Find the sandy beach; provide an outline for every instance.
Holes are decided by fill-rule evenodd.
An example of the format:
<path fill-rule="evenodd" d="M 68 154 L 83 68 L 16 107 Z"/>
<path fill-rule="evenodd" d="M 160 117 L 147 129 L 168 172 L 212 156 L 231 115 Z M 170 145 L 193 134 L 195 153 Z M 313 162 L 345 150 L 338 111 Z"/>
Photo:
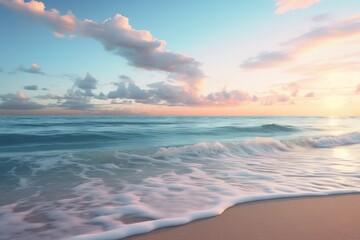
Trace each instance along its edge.
<path fill-rule="evenodd" d="M 360 194 L 350 194 L 348 195 L 340 195 L 321 197 L 314 197 L 282 199 L 255 202 L 238 205 L 227 210 L 219 216 L 211 218 L 196 221 L 182 226 L 159 229 L 149 233 L 128 238 L 125 240 L 183 240 L 187 239 L 208 240 L 237 240 L 241 239 L 248 240 L 326 240 L 360 240 Z"/>

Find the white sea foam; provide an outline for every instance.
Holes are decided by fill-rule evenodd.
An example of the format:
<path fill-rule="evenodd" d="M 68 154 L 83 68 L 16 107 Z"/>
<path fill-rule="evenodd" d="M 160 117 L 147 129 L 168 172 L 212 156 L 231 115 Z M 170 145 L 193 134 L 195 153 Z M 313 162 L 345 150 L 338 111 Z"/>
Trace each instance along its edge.
<path fill-rule="evenodd" d="M 144 222 L 124 226 L 115 229 L 99 233 L 87 234 L 77 236 L 69 238 L 71 240 L 112 240 L 119 239 L 135 235 L 143 234 L 160 228 L 183 225 L 192 221 L 216 216 L 221 214 L 228 208 L 241 203 L 251 202 L 255 201 L 264 200 L 277 199 L 299 197 L 324 196 L 341 194 L 352 193 L 360 193 L 360 191 L 355 192 L 353 191 L 330 191 L 332 192 L 314 193 L 290 194 L 283 194 L 261 195 L 230 200 L 225 201 L 212 209 L 202 211 L 198 211 L 183 217 L 172 218 L 168 218 Z"/>
<path fill-rule="evenodd" d="M 312 142 L 315 147 L 324 148 L 328 148 L 332 147 L 341 146 L 347 145 L 356 144 L 360 143 L 360 133 L 358 132 L 355 133 L 347 134 L 346 135 L 334 136 L 321 137 L 309 140 L 311 142 Z"/>

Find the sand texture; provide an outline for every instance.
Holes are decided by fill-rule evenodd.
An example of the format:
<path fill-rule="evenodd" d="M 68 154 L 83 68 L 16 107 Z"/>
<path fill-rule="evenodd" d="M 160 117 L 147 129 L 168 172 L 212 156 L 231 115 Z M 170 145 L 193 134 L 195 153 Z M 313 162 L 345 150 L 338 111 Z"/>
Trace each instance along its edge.
<path fill-rule="evenodd" d="M 159 229 L 146 234 L 125 238 L 129 240 L 224 240 L 321 240 L 360 240 L 360 195 L 354 194 L 352 195 L 343 195 L 320 197 L 282 199 L 256 202 L 237 205 L 225 211 L 222 215 L 215 217 L 196 221 L 182 226 Z"/>

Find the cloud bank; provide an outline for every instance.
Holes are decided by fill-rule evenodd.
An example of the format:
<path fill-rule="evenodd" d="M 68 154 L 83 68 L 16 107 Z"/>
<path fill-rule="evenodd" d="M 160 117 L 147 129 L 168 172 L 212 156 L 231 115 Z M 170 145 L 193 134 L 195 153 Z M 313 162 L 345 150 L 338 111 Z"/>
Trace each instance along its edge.
<path fill-rule="evenodd" d="M 218 105 L 229 106 L 241 104 L 247 102 L 256 101 L 257 97 L 249 94 L 249 93 L 238 90 L 227 91 L 223 90 L 218 92 L 214 92 L 207 95 L 203 95 L 197 96 L 182 86 L 173 85 L 163 82 L 159 82 L 148 84 L 146 88 L 142 88 L 135 83 L 130 77 L 120 77 L 121 81 L 114 84 L 118 87 L 114 91 L 110 91 L 106 96 L 110 99 L 121 99 L 126 102 L 132 100 L 137 103 L 148 104 L 152 104 L 174 106 L 203 106 Z"/>

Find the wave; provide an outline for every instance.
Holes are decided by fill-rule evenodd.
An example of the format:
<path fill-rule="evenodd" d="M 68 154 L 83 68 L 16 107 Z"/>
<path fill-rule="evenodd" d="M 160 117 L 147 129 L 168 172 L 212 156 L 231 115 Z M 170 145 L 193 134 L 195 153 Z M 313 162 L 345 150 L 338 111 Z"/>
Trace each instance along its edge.
<path fill-rule="evenodd" d="M 206 157 L 222 154 L 243 155 L 254 155 L 272 152 L 286 152 L 308 148 L 331 148 L 341 146 L 356 144 L 360 144 L 360 132 L 351 133 L 337 136 L 312 137 L 299 139 L 279 140 L 271 138 L 256 138 L 243 141 L 227 142 L 204 142 L 185 146 L 161 148 L 153 154 L 153 157 L 158 158 L 173 158 L 177 156 Z"/>
<path fill-rule="evenodd" d="M 360 132 L 354 132 L 356 133 L 352 133 L 338 136 L 334 136 L 322 137 L 315 139 L 309 139 L 309 142 L 313 144 L 314 147 L 321 148 L 329 148 L 339 146 L 349 145 L 356 144 L 360 143 Z"/>
<path fill-rule="evenodd" d="M 113 126 L 134 125 L 172 125 L 177 123 L 156 121 L 151 122 L 135 121 L 90 121 L 85 124 L 92 126 Z M 14 126 L 21 127 L 41 127 L 39 128 L 48 127 L 58 127 L 69 126 L 73 126 L 77 127 L 82 125 L 82 122 L 60 122 L 36 123 L 33 122 L 29 123 L 17 123 L 13 124 Z"/>
<path fill-rule="evenodd" d="M 82 133 L 58 133 L 57 131 L 55 133 L 51 131 L 46 133 L 40 134 L 0 134 L 0 146 L 4 146 L 24 144 L 42 144 L 65 143 L 72 143 L 89 142 L 106 141 L 126 139 L 140 135 L 142 133 L 126 133 L 104 132 Z"/>
<path fill-rule="evenodd" d="M 287 132 L 296 132 L 301 131 L 301 130 L 293 126 L 288 125 L 268 124 L 264 124 L 264 125 L 248 127 L 227 126 L 223 127 L 219 127 L 218 130 L 222 130 L 235 132 L 250 133 L 268 133 Z"/>
<path fill-rule="evenodd" d="M 14 133 L 0 133 L 0 147 L 5 146 L 19 146 L 19 144 L 24 144 L 33 146 L 36 145 L 61 144 L 69 145 L 70 144 L 89 144 L 101 142 L 114 145 L 122 143 L 127 141 L 140 142 L 145 139 L 149 142 L 154 142 L 171 135 L 181 138 L 180 135 L 186 137 L 195 135 L 198 136 L 216 136 L 215 140 L 231 133 L 239 134 L 239 137 L 245 137 L 239 133 L 268 133 L 293 132 L 300 131 L 300 129 L 288 125 L 268 124 L 251 127 L 240 127 L 232 126 L 218 127 L 207 129 L 201 129 L 197 132 L 189 131 L 185 128 L 181 127 L 171 127 L 166 129 L 160 126 L 150 129 L 146 127 L 139 130 L 140 125 L 169 124 L 174 124 L 176 123 L 156 122 L 146 122 L 136 121 L 132 122 L 122 121 L 113 122 L 109 121 L 93 121 L 87 124 L 86 128 L 81 131 L 82 124 L 75 122 L 55 123 L 57 122 L 47 123 L 16 123 L 15 125 L 21 130 Z M 98 128 L 100 123 L 101 126 L 109 125 L 113 125 L 119 128 L 113 128 L 106 130 Z M 121 125 L 135 125 L 132 127 L 126 127 L 120 128 Z M 33 129 L 29 130 L 23 129 L 25 126 Z"/>

